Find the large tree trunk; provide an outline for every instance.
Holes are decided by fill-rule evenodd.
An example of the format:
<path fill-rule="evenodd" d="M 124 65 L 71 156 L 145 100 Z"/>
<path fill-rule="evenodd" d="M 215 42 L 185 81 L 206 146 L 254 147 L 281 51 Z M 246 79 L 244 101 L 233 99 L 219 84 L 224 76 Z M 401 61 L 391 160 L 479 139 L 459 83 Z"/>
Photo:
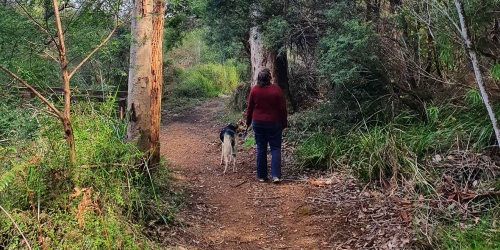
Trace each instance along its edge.
<path fill-rule="evenodd" d="M 465 16 L 463 10 L 462 3 L 458 0 L 454 0 L 455 5 L 459 17 L 460 25 L 460 30 L 459 30 L 465 45 L 465 48 L 470 57 L 472 64 L 476 80 L 486 108 L 488 112 L 496 137 L 499 148 L 500 146 L 500 131 L 497 124 L 497 120 L 494 113 L 490 103 L 488 95 L 484 86 L 482 75 L 477 58 L 475 51 L 474 52 L 472 42 L 469 37 L 467 25 L 465 21 Z"/>
<path fill-rule="evenodd" d="M 277 56 L 275 62 L 275 71 L 274 73 L 275 77 L 274 81 L 283 91 L 285 95 L 288 99 L 292 107 L 292 111 L 297 111 L 297 104 L 294 99 L 290 91 L 289 83 L 288 70 L 288 62 L 287 55 L 284 53 Z"/>
<path fill-rule="evenodd" d="M 160 164 L 160 135 L 161 109 L 162 83 L 163 79 L 162 70 L 163 66 L 162 47 L 164 24 L 165 0 L 154 0 L 153 15 L 152 21 L 153 25 L 151 70 L 152 78 L 150 94 L 151 96 L 151 120 L 150 143 L 149 147 L 150 157 L 150 165 L 153 166 Z"/>
<path fill-rule="evenodd" d="M 131 29 L 130 66 L 128 84 L 128 97 L 127 110 L 129 114 L 129 122 L 127 128 L 127 134 L 128 140 L 133 142 L 139 150 L 145 153 L 147 158 L 149 158 L 151 127 L 151 106 L 150 93 L 152 81 L 151 72 L 152 52 L 151 54 L 152 42 L 152 16 L 153 0 L 135 0 L 132 18 Z"/>
<path fill-rule="evenodd" d="M 252 86 L 256 85 L 257 81 L 258 74 L 262 69 L 267 68 L 272 72 L 274 78 L 276 77 L 275 73 L 275 66 L 276 54 L 272 52 L 264 46 L 262 40 L 260 32 L 258 26 L 255 26 L 250 29 L 249 45 L 250 43 L 250 54 L 252 78 Z"/>

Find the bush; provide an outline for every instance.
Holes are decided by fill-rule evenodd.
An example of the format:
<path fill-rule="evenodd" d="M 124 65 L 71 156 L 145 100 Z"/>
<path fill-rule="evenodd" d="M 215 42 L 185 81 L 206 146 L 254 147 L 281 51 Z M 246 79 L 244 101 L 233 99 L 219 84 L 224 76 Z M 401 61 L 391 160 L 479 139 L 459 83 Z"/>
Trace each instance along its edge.
<path fill-rule="evenodd" d="M 182 97 L 197 98 L 214 97 L 220 95 L 218 94 L 226 93 L 234 88 L 238 82 L 238 76 L 236 66 L 209 63 L 207 64 L 200 65 L 187 69 L 178 69 L 178 73 L 177 84 L 173 85 L 172 94 L 175 96 Z"/>
<path fill-rule="evenodd" d="M 30 140 L 18 141 L 14 144 L 0 144 L 0 198 L 2 205 L 13 217 L 32 245 L 43 241 L 44 246 L 50 249 L 85 249 L 89 248 L 132 249 L 154 248 L 154 243 L 142 235 L 141 223 L 160 219 L 167 223 L 176 208 L 178 201 L 170 201 L 168 197 L 157 197 L 155 192 L 159 189 L 168 194 L 165 181 L 155 179 L 153 183 L 136 164 L 136 160 L 142 155 L 133 145 L 122 142 L 126 132 L 125 122 L 110 118 L 115 116 L 114 101 L 99 104 L 85 103 L 74 104 L 72 120 L 76 144 L 77 166 L 67 165 L 67 148 L 60 122 L 54 118 L 39 114 L 37 118 L 41 121 L 37 136 Z M 11 249 L 24 246 L 19 239 L 19 235 L 8 218 L 0 215 L 0 247 Z M 160 173 L 165 179 L 169 173 Z"/>
<path fill-rule="evenodd" d="M 417 178 L 416 182 L 425 181 L 420 173 L 430 155 L 440 154 L 456 147 L 471 149 L 478 151 L 495 144 L 493 130 L 484 107 L 479 106 L 480 102 L 475 92 L 469 92 L 466 105 L 456 106 L 448 105 L 439 107 L 431 105 L 427 107 L 428 122 L 419 120 L 418 114 L 409 112 L 400 114 L 391 122 L 384 123 L 380 121 L 376 122 L 362 121 L 353 126 L 350 122 L 343 123 L 335 118 L 334 111 L 329 103 L 322 104 L 318 108 L 300 116 L 295 116 L 290 119 L 293 123 L 288 139 L 301 141 L 296 149 L 295 154 L 299 163 L 307 167 L 324 168 L 339 166 L 347 166 L 359 177 L 365 180 L 377 183 L 386 179 L 396 177 L 400 180 Z M 304 134 L 299 131 L 310 131 Z"/>

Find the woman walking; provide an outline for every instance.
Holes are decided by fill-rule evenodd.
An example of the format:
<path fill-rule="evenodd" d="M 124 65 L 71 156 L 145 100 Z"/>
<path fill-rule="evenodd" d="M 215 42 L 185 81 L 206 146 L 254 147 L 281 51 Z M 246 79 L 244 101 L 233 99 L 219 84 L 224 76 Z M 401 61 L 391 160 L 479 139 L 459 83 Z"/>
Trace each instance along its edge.
<path fill-rule="evenodd" d="M 271 83 L 272 77 L 270 71 L 266 68 L 259 72 L 256 85 L 251 89 L 247 104 L 246 119 L 247 127 L 251 124 L 254 132 L 257 149 L 256 161 L 257 177 L 259 181 L 263 182 L 268 178 L 267 155 L 267 147 L 269 144 L 271 155 L 271 179 L 273 183 L 277 183 L 281 181 L 282 176 L 281 169 L 281 154 L 282 132 L 287 126 L 287 109 L 284 95 L 281 89 L 276 85 Z"/>

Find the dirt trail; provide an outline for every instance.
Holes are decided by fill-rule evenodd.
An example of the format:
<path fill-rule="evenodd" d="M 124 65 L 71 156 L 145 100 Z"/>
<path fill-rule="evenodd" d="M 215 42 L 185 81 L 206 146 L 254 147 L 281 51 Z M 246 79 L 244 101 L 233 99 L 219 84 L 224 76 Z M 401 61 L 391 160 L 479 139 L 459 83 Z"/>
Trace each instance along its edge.
<path fill-rule="evenodd" d="M 330 203 L 325 206 L 312 205 L 311 197 L 318 197 L 318 188 L 303 180 L 286 179 L 287 162 L 284 162 L 284 173 L 285 179 L 281 184 L 260 183 L 255 179 L 254 148 L 243 148 L 240 143 L 237 152 L 237 171 L 233 173 L 230 168 L 226 174 L 222 176 L 223 166 L 219 166 L 220 156 L 219 130 L 223 124 L 217 124 L 214 118 L 217 112 L 224 107 L 222 100 L 212 100 L 183 115 L 167 121 L 167 125 L 162 130 L 162 155 L 168 159 L 179 184 L 188 190 L 188 207 L 176 214 L 181 225 L 172 230 L 170 234 L 165 236 L 169 245 L 174 245 L 181 249 L 333 249 L 338 248 L 351 237 L 359 234 L 361 225 L 346 223 L 353 212 L 350 207 L 334 206 Z M 326 196 L 335 197 L 331 189 Z M 357 249 L 345 246 L 340 249 Z M 355 186 L 353 193 L 360 193 Z M 347 185 L 341 184 L 344 189 Z M 357 209 L 358 204 L 353 207 Z"/>

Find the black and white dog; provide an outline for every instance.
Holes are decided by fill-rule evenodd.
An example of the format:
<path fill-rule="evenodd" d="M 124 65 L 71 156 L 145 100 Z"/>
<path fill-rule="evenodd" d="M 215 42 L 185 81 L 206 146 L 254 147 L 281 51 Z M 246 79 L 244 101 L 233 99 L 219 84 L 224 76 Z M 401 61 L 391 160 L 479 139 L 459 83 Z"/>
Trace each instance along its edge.
<path fill-rule="evenodd" d="M 223 128 L 220 132 L 220 139 L 222 143 L 221 164 L 225 163 L 224 174 L 226 173 L 228 165 L 232 162 L 233 168 L 233 172 L 237 171 L 236 170 L 236 142 L 237 144 L 236 136 L 239 131 L 238 126 L 239 125 L 229 124 Z"/>

